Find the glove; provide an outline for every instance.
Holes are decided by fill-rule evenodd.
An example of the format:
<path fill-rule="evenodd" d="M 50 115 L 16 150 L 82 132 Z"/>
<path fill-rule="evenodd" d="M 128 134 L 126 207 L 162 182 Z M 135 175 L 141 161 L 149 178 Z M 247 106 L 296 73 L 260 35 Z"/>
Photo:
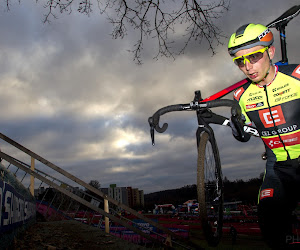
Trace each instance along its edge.
<path fill-rule="evenodd" d="M 232 130 L 232 134 L 235 136 L 236 136 L 240 135 L 238 133 L 237 126 L 239 126 L 243 127 L 244 124 L 246 120 L 244 115 L 242 113 L 239 120 L 237 117 L 231 117 L 229 121 L 230 121 L 230 126 Z"/>
<path fill-rule="evenodd" d="M 244 124 L 246 120 L 244 115 L 242 113 L 241 116 L 232 116 L 230 119 L 230 124 L 232 131 L 233 136 L 238 140 L 242 142 L 245 142 L 249 140 L 250 139 L 250 135 L 249 134 L 244 132 L 243 127 Z"/>

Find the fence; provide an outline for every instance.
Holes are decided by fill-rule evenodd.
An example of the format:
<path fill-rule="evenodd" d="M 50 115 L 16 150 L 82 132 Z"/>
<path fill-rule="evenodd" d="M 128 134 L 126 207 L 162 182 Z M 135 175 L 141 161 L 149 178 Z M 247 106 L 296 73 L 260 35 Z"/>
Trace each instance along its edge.
<path fill-rule="evenodd" d="M 182 234 L 163 226 L 155 221 L 148 218 L 129 207 L 116 200 L 61 168 L 1 133 L 0 138 L 7 143 L 4 148 L 18 156 L 18 160 L 10 155 L 0 151 L 0 158 L 7 163 L 7 169 L 28 188 L 33 196 L 35 189 L 43 192 L 37 193 L 36 211 L 51 220 L 62 220 L 73 219 L 99 228 L 99 230 L 104 230 L 108 233 L 113 233 L 110 228 L 113 223 L 115 227 L 121 227 L 126 228 L 127 235 L 123 234 L 125 238 L 134 240 L 139 239 L 138 243 L 150 244 L 154 245 L 165 246 L 170 244 L 181 249 L 188 249 L 186 238 Z M 135 218 L 130 220 L 121 215 L 120 211 L 125 211 Z M 138 237 L 127 237 L 131 234 L 138 235 Z M 13 146 L 13 150 L 8 150 L 9 146 Z M 143 223 L 138 223 L 134 220 L 143 221 Z"/>

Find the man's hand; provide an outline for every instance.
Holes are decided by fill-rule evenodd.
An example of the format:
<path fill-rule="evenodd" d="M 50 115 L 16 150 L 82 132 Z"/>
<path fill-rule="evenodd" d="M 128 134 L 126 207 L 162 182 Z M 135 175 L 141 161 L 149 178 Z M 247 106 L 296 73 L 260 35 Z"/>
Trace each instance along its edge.
<path fill-rule="evenodd" d="M 245 118 L 243 114 L 239 115 L 234 116 L 233 114 L 230 119 L 230 124 L 232 131 L 233 136 L 238 140 L 242 142 L 247 142 L 250 138 L 251 137 L 248 133 L 244 132 L 244 131 L 243 127 L 246 119 Z"/>

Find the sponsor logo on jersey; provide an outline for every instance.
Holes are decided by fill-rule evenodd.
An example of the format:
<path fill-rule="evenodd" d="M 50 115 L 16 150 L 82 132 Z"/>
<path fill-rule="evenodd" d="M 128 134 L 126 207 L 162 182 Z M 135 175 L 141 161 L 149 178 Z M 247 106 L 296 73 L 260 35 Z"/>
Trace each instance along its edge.
<path fill-rule="evenodd" d="M 275 102 L 279 102 L 282 101 L 283 102 L 289 100 L 287 99 L 291 99 L 297 97 L 298 93 L 293 93 L 286 96 L 282 97 L 279 97 L 275 98 Z"/>
<path fill-rule="evenodd" d="M 234 92 L 234 94 L 233 95 L 236 100 L 239 101 L 240 98 L 244 91 L 245 91 L 243 87 L 242 87 L 238 89 Z"/>
<path fill-rule="evenodd" d="M 260 102 L 258 103 L 246 105 L 246 109 L 251 109 L 260 107 L 264 106 L 264 103 L 262 102 Z"/>
<path fill-rule="evenodd" d="M 258 101 L 263 99 L 263 97 L 261 96 L 253 96 L 255 97 L 250 97 L 252 98 L 247 99 L 247 102 Z"/>
<path fill-rule="evenodd" d="M 272 96 L 276 97 L 287 93 L 290 93 L 288 92 L 292 89 L 290 88 L 288 89 L 287 89 L 283 91 L 276 93 Z"/>
<path fill-rule="evenodd" d="M 277 126 L 286 123 L 282 110 L 281 106 L 271 107 L 271 113 L 269 109 L 260 110 L 259 113 L 260 120 L 261 120 L 265 128 L 273 127 L 275 122 L 276 127 Z"/>
<path fill-rule="evenodd" d="M 274 189 L 270 188 L 262 190 L 261 189 L 260 196 L 260 200 L 264 198 L 273 197 L 274 191 Z"/>
<path fill-rule="evenodd" d="M 256 91 L 258 92 L 249 93 L 249 96 L 253 96 L 261 93 L 263 91 Z"/>
<path fill-rule="evenodd" d="M 298 65 L 294 71 L 293 70 L 292 76 L 296 77 L 296 78 L 300 79 L 300 65 Z"/>
<path fill-rule="evenodd" d="M 286 135 L 281 135 L 281 138 L 285 146 L 291 146 L 295 145 L 300 144 L 300 132 L 297 132 L 292 134 Z M 276 137 L 272 138 L 262 138 L 265 144 L 271 149 L 273 149 L 283 147 L 283 145 L 279 137 Z"/>
<path fill-rule="evenodd" d="M 261 135 L 266 137 L 269 136 L 277 135 L 278 133 L 280 134 L 289 133 L 297 130 L 298 126 L 296 124 L 286 127 L 280 128 L 276 131 L 277 130 L 267 131 L 269 130 L 263 131 L 262 130 Z"/>
<path fill-rule="evenodd" d="M 288 84 L 290 83 L 287 83 L 282 86 L 275 88 L 272 89 L 272 92 L 276 92 L 290 85 Z"/>
<path fill-rule="evenodd" d="M 287 96 L 281 98 L 283 99 L 281 100 L 285 100 L 296 97 L 297 95 L 297 93 L 293 93 Z"/>

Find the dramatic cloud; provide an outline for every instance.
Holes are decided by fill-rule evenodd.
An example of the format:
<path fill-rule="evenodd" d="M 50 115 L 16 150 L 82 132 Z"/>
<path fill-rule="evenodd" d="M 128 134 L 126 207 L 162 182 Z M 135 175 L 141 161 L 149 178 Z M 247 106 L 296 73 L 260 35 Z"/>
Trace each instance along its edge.
<path fill-rule="evenodd" d="M 139 66 L 133 62 L 133 55 L 128 52 L 135 42 L 135 35 L 130 33 L 122 40 L 114 40 L 109 36 L 112 28 L 106 19 L 96 11 L 89 17 L 74 12 L 69 15 L 62 15 L 48 24 L 42 24 L 44 12 L 43 5 L 21 1 L 21 5 L 14 3 L 9 12 L 0 8 L 0 29 L 1 33 L 0 52 L 0 131 L 40 155 L 87 182 L 93 179 L 98 180 L 103 188 L 114 182 L 119 186 L 131 186 L 141 189 L 146 193 L 179 187 L 196 183 L 196 153 L 195 135 L 197 123 L 193 112 L 167 114 L 162 118 L 162 122 L 169 122 L 169 128 L 165 134 L 156 134 L 156 147 L 151 146 L 149 128 L 147 120 L 157 109 L 170 104 L 187 103 L 191 101 L 195 90 L 200 89 L 204 97 L 211 95 L 243 78 L 242 74 L 233 64 L 227 53 L 227 38 L 216 49 L 217 54 L 213 56 L 206 45 L 192 44 L 185 53 L 175 60 L 163 58 L 153 61 L 155 44 L 149 39 L 143 54 L 143 65 Z M 264 163 L 259 156 L 264 150 L 262 142 L 254 137 L 249 143 L 241 143 L 234 140 L 229 129 L 214 126 L 222 160 L 224 176 L 230 179 L 258 177 L 264 170 Z M 269 23 L 299 1 L 259 0 L 244 1 L 233 0 L 228 12 L 216 22 L 227 37 L 242 24 L 253 22 Z M 300 53 L 298 47 L 300 18 L 296 17 L 287 27 L 288 53 L 290 62 L 299 62 Z M 27 158 L 1 141 L 1 149 L 15 157 Z M 229 115 L 228 110 L 218 109 L 223 114 Z M 280 52 L 279 40 L 277 35 L 276 46 Z M 276 60 L 281 59 L 278 53 Z"/>

